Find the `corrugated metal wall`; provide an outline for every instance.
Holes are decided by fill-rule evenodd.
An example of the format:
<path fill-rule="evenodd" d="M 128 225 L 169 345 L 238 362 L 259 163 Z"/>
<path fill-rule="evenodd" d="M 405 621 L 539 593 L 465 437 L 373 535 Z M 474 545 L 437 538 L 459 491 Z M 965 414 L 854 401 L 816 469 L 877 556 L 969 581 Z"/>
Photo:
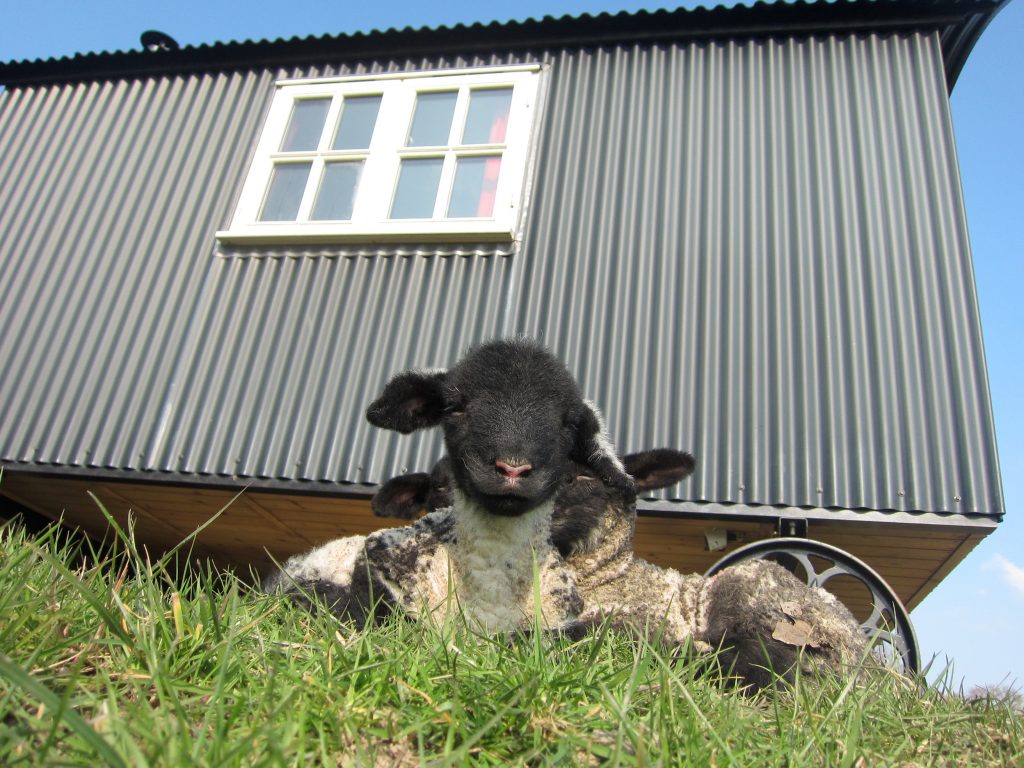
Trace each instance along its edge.
<path fill-rule="evenodd" d="M 230 472 L 248 476 L 362 482 L 387 478 L 407 468 L 430 467 L 442 451 L 439 434 L 394 440 L 367 424 L 362 414 L 392 374 L 411 365 L 423 367 L 457 358 L 461 349 L 500 334 L 512 278 L 511 257 L 479 254 L 468 256 L 421 256 L 220 258 L 213 268 L 209 286 L 196 311 L 203 324 L 190 341 L 189 362 L 179 371 L 182 388 L 153 448 L 152 467 L 201 474 Z"/>
<path fill-rule="evenodd" d="M 129 80 L 10 90 L 0 95 L 0 310 L 4 332 L 0 362 L 0 442 L 5 460 L 125 468 L 143 467 L 163 409 L 176 384 L 195 319 L 195 306 L 208 278 L 214 249 L 211 234 L 223 221 L 248 158 L 244 157 L 258 127 L 256 116 L 268 97 L 273 78 L 266 74 Z"/>
<path fill-rule="evenodd" d="M 5 461 L 322 481 L 375 482 L 408 468 L 427 468 L 440 449 L 438 438 L 385 435 L 365 425 L 361 411 L 391 373 L 408 366 L 444 365 L 470 344 L 505 332 L 539 335 L 567 360 L 589 395 L 604 406 L 613 435 L 624 450 L 669 444 L 693 449 L 700 459 L 699 475 L 667 495 L 728 503 L 998 513 L 1002 508 L 977 309 L 937 37 L 835 38 L 552 53 L 525 237 L 514 255 L 496 247 L 219 251 L 211 235 L 227 223 L 270 95 L 271 74 L 240 74 L 15 90 L 0 95 L 0 307 L 7 332 L 0 361 L 0 448 Z M 507 63 L 493 60 L 377 62 L 369 70 Z M 310 76 L 346 73 L 329 68 L 275 74 Z"/>
<path fill-rule="evenodd" d="M 526 272 L 517 301 L 517 328 L 542 336 L 579 372 L 584 389 L 606 409 L 619 446 L 630 451 L 663 444 L 691 446 L 700 461 L 687 491 L 698 499 L 760 504 L 991 513 L 1002 509 L 975 289 L 937 36 L 904 36 L 775 40 L 562 55 L 555 68 L 531 230 L 524 249 Z"/>

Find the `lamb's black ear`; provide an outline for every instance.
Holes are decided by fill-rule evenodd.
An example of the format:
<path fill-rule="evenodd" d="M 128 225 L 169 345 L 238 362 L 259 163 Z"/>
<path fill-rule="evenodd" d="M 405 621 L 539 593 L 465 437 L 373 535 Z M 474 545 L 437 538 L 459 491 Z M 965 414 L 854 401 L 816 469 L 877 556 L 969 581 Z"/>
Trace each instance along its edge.
<path fill-rule="evenodd" d="M 622 460 L 626 472 L 633 477 L 639 490 L 653 490 L 674 485 L 694 472 L 696 462 L 693 456 L 687 453 L 672 449 L 653 449 L 647 451 L 625 455 Z"/>
<path fill-rule="evenodd" d="M 627 491 L 631 496 L 635 496 L 636 485 L 617 456 L 606 432 L 603 420 L 597 407 L 589 402 L 582 401 L 571 417 L 575 434 L 575 440 L 570 456 L 574 460 L 590 468 L 598 479 L 611 487 Z"/>
<path fill-rule="evenodd" d="M 398 476 L 384 482 L 371 501 L 371 506 L 374 516 L 411 519 L 423 512 L 429 512 L 428 501 L 431 488 L 431 477 L 425 473 L 413 473 Z"/>
<path fill-rule="evenodd" d="M 404 434 L 439 424 L 443 415 L 444 403 L 443 388 L 448 373 L 444 371 L 427 373 L 415 371 L 407 371 L 397 375 L 389 381 L 381 395 L 367 408 L 366 417 L 370 423 L 381 428 L 396 430 Z"/>

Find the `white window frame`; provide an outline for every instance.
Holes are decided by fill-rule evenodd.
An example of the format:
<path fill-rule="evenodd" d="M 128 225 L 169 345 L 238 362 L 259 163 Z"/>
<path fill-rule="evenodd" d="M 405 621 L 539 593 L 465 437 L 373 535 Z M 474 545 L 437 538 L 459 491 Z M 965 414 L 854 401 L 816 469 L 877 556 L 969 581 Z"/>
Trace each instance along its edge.
<path fill-rule="evenodd" d="M 521 208 L 540 77 L 539 64 L 511 67 L 432 71 L 310 80 L 282 80 L 275 83 L 275 93 L 229 228 L 215 234 L 221 242 L 244 244 L 367 241 L 383 242 L 484 240 L 505 242 L 514 238 Z M 279 150 L 296 99 L 332 98 L 318 151 L 287 154 L 289 158 L 314 163 L 295 222 L 258 221 L 275 163 L 284 159 Z M 493 210 L 491 217 L 445 218 L 457 157 L 502 154 Z M 445 157 L 433 217 L 422 219 L 388 219 L 402 157 Z M 469 89 L 511 86 L 514 90 L 503 144 L 454 145 L 466 115 Z M 364 165 L 357 189 L 351 221 L 308 221 L 324 160 L 363 159 Z M 449 144 L 436 147 L 405 147 L 417 93 L 458 89 L 459 93 Z M 343 97 L 383 94 L 375 128 L 368 150 L 329 150 Z"/>

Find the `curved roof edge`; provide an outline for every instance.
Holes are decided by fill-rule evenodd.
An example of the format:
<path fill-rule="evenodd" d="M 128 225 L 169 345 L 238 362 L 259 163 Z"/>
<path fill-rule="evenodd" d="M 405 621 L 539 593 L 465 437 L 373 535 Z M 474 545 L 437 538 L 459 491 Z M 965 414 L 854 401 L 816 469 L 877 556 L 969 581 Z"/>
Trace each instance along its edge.
<path fill-rule="evenodd" d="M 1010 0 L 996 0 L 988 12 L 975 14 L 965 19 L 960 23 L 949 28 L 942 35 L 942 46 L 948 92 L 952 91 L 971 52 L 984 31 L 999 12 L 1008 4 Z"/>
<path fill-rule="evenodd" d="M 349 61 L 382 56 L 420 56 L 431 53 L 466 54 L 500 51 L 577 47 L 625 42 L 649 43 L 688 40 L 841 32 L 891 32 L 915 29 L 936 29 L 941 37 L 948 91 L 952 89 L 969 54 L 988 23 L 1009 0 L 797 0 L 793 2 L 756 2 L 750 5 L 705 7 L 647 12 L 571 16 L 419 29 L 405 28 L 286 39 L 214 43 L 169 50 L 137 50 L 78 54 L 70 57 L 0 63 L 0 83 L 10 87 L 61 82 L 296 65 L 319 61 Z"/>

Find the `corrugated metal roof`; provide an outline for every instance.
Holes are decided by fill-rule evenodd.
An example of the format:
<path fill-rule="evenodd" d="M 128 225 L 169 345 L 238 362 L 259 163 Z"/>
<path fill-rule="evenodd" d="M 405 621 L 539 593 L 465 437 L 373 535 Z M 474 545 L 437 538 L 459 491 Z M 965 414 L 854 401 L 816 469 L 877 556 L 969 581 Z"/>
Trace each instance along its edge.
<path fill-rule="evenodd" d="M 465 24 L 420 29 L 406 28 L 282 39 L 189 45 L 175 51 L 122 51 L 78 54 L 74 56 L 33 61 L 0 63 L 0 83 L 13 85 L 125 76 L 304 65 L 316 61 L 350 61 L 374 57 L 383 49 L 399 58 L 439 55 L 481 55 L 495 51 L 553 50 L 560 48 L 635 42 L 642 43 L 798 34 L 936 29 L 941 32 L 948 88 L 951 92 L 961 67 L 987 23 L 1008 0 L 799 0 L 666 10 L 572 15 L 518 21 Z"/>
<path fill-rule="evenodd" d="M 403 437 L 369 428 L 362 411 L 390 375 L 406 367 L 446 365 L 477 340 L 521 331 L 541 337 L 566 359 L 588 395 L 604 406 L 614 438 L 625 451 L 665 444 L 695 450 L 699 474 L 663 496 L 718 504 L 999 514 L 1003 511 L 981 335 L 937 33 L 568 49 L 545 57 L 548 90 L 525 235 L 511 254 L 494 246 L 331 247 L 218 251 L 212 234 L 228 222 L 276 77 L 346 74 L 345 65 L 272 72 L 188 75 L 13 89 L 0 98 L 0 255 L 0 321 L 8 330 L 0 361 L 0 459 L 22 467 L 86 467 L 159 478 L 256 477 L 295 483 L 373 483 L 406 470 L 427 468 L 441 451 L 437 435 Z M 359 62 L 360 70 L 477 66 L 518 61 L 494 57 Z"/>

